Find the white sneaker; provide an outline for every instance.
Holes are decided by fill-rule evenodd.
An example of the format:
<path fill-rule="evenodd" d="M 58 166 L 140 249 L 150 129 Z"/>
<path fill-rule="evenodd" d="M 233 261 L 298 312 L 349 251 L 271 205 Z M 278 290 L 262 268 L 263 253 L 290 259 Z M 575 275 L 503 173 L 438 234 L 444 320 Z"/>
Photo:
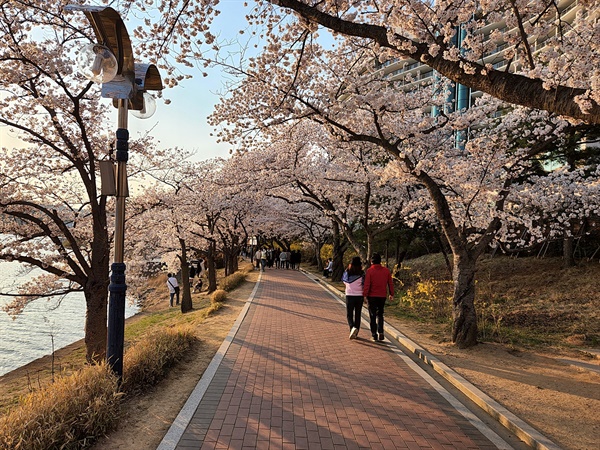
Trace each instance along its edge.
<path fill-rule="evenodd" d="M 357 328 L 353 327 L 350 332 L 349 340 L 350 339 L 356 339 L 357 335 L 359 331 Z"/>

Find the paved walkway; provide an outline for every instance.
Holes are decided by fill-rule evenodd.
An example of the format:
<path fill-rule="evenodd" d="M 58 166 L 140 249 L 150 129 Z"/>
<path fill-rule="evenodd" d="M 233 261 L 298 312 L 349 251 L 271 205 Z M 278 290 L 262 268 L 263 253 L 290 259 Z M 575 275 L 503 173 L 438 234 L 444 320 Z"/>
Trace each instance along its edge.
<path fill-rule="evenodd" d="M 357 340 L 349 340 L 344 307 L 315 282 L 299 271 L 271 269 L 263 273 L 251 301 L 226 342 L 162 442 L 158 449 L 361 449 L 486 449 L 510 447 L 483 424 L 473 426 L 477 421 L 466 412 L 460 413 L 440 393 L 439 387 L 413 368 L 409 359 L 399 355 L 399 350 L 388 341 L 381 343 L 371 342 L 368 327 L 364 322 Z"/>

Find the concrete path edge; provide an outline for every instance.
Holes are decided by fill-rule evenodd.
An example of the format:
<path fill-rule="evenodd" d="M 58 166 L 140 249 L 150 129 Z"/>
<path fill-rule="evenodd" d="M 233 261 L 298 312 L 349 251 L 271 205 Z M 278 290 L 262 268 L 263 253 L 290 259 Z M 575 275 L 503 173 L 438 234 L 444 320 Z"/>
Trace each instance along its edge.
<path fill-rule="evenodd" d="M 431 367 L 488 414 L 530 446 L 537 450 L 562 450 L 562 448 L 504 407 L 465 379 L 459 374 L 441 362 L 434 356 L 386 322 L 385 331 L 398 342 L 425 363 Z M 318 283 L 325 289 L 332 293 L 335 297 L 344 302 L 345 298 L 344 294 L 314 274 L 303 271 L 309 278 Z"/>
<path fill-rule="evenodd" d="M 160 443 L 156 450 L 174 450 L 178 444 L 216 373 L 216 372 L 240 327 L 257 292 L 262 278 L 261 272 L 254 288 L 228 334 L 204 372 L 201 378 Z"/>

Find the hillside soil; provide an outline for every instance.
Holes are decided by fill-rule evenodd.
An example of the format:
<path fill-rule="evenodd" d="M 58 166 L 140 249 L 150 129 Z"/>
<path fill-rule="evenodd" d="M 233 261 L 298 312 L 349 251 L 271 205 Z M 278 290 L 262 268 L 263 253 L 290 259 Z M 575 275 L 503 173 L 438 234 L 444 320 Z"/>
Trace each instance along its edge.
<path fill-rule="evenodd" d="M 547 352 L 519 349 L 512 345 L 485 343 L 467 350 L 459 350 L 439 336 L 439 332 L 429 325 L 388 317 L 391 324 L 500 403 L 565 449 L 597 449 L 600 426 L 600 374 L 577 367 L 558 359 L 567 358 L 597 366 L 600 360 L 576 351 L 567 352 L 554 350 Z M 140 450 L 155 449 L 192 391 L 235 321 L 257 278 L 257 273 L 251 273 L 247 282 L 230 294 L 222 309 L 207 318 L 198 331 L 202 345 L 188 358 L 171 371 L 161 383 L 143 395 L 130 398 L 124 403 L 123 415 L 116 430 L 96 444 L 94 450 L 107 449 Z M 0 399 L 7 399 L 37 383 L 40 377 L 47 377 L 50 360 L 47 356 L 0 378 Z M 83 344 L 79 342 L 57 352 L 56 359 L 66 361 L 78 352 L 83 353 Z M 150 311 L 164 308 L 165 303 L 163 299 L 147 306 Z M 340 328 L 345 333 L 344 318 L 340 315 Z"/>
<path fill-rule="evenodd" d="M 470 349 L 460 350 L 448 342 L 440 342 L 438 334 L 432 335 L 430 327 L 388 317 L 389 323 L 491 397 L 564 449 L 581 450 L 598 449 L 600 427 L 600 360 L 584 352 L 556 351 L 549 353 L 516 348 L 512 346 L 493 343 L 482 343 Z M 598 372 L 576 366 L 575 363 L 582 363 L 595 368 Z M 572 364 L 562 360 L 571 360 Z"/>

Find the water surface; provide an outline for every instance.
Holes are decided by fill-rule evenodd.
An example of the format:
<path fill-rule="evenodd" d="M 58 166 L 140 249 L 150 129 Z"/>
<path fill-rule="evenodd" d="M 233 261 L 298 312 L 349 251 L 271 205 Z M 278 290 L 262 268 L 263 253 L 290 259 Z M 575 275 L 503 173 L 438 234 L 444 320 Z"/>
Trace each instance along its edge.
<path fill-rule="evenodd" d="M 0 376 L 41 357 L 52 353 L 54 344 L 55 350 L 66 346 L 84 337 L 85 309 L 85 299 L 83 293 L 70 293 L 59 301 L 55 299 L 38 299 L 29 304 L 20 315 L 13 319 L 5 311 L 0 311 Z M 27 270 L 18 262 L 0 262 L 0 288 L 2 292 L 12 291 L 20 284 L 41 273 L 41 269 Z M 126 317 L 130 317 L 139 310 L 135 306 L 126 305 Z M 11 300 L 7 297 L 0 297 L 0 308 Z"/>

